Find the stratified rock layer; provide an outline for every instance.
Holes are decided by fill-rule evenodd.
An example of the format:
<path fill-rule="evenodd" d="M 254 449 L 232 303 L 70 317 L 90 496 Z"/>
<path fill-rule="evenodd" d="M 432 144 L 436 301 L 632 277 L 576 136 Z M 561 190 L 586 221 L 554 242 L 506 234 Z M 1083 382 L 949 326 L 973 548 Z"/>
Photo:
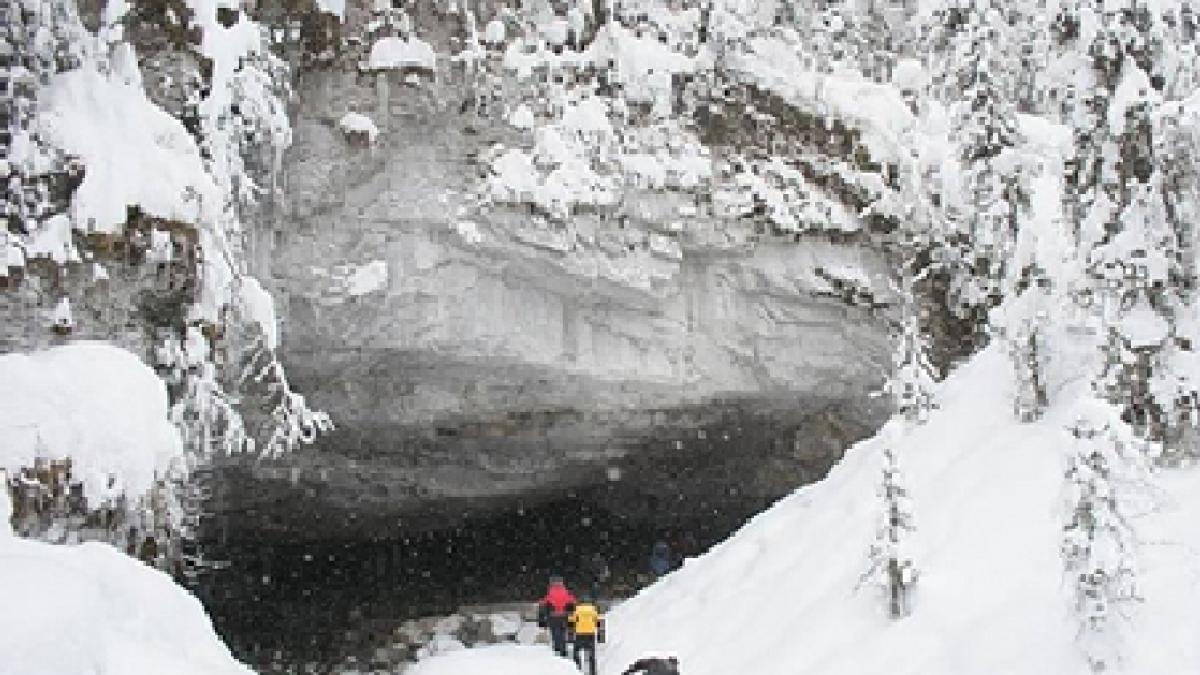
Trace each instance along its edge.
<path fill-rule="evenodd" d="M 227 467 L 229 480 L 255 479 L 223 493 L 216 508 L 229 512 L 252 509 L 264 517 L 226 527 L 227 534 L 338 537 L 360 532 L 445 526 L 466 515 L 602 485 L 613 510 L 667 521 L 705 517 L 718 509 L 743 514 L 824 472 L 846 444 L 870 431 L 883 412 L 866 395 L 881 379 L 887 360 L 885 318 L 870 307 L 849 305 L 828 282 L 831 273 L 860 280 L 875 298 L 887 297 L 885 261 L 863 238 L 765 234 L 751 222 L 694 211 L 698 191 L 627 186 L 616 209 L 574 209 L 565 220 L 523 204 L 495 204 L 479 198 L 492 146 L 532 147 L 532 135 L 475 110 L 476 94 L 446 58 L 433 73 L 326 71 L 305 73 L 297 89 L 293 144 L 284 162 L 285 201 L 263 220 L 252 247 L 258 270 L 280 302 L 285 362 L 293 384 L 334 417 L 340 428 L 309 450 L 275 463 Z M 364 115 L 380 130 L 377 138 L 347 130 L 341 122 L 349 111 Z M 425 36 L 440 50 L 436 22 Z"/>

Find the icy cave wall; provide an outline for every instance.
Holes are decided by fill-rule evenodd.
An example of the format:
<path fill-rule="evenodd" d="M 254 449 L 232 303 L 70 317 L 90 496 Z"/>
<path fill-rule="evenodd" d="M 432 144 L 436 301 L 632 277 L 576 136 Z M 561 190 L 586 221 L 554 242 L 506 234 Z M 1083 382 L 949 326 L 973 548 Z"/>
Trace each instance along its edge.
<path fill-rule="evenodd" d="M 678 494 L 679 510 L 700 517 L 723 499 L 759 505 L 824 472 L 846 443 L 869 431 L 884 411 L 867 396 L 887 368 L 886 309 L 889 277 L 881 250 L 855 214 L 862 190 L 820 180 L 839 171 L 816 160 L 870 155 L 870 145 L 845 117 L 811 115 L 782 130 L 795 111 L 713 56 L 697 9 L 663 12 L 654 26 L 643 16 L 620 17 L 601 31 L 589 13 L 578 36 L 568 24 L 579 17 L 534 2 L 517 14 L 497 3 L 472 3 L 468 10 L 422 1 L 388 11 L 352 1 L 334 60 L 300 70 L 293 112 L 293 141 L 282 166 L 283 199 L 254 227 L 253 266 L 278 300 L 286 366 L 295 384 L 338 421 L 339 429 L 308 451 L 279 462 L 230 470 L 231 487 L 219 500 L 229 510 L 261 513 L 257 527 L 289 536 L 340 536 L 354 530 L 435 525 L 461 514 L 602 484 L 612 507 L 643 515 L 662 508 L 655 494 Z M 749 157 L 790 151 L 811 171 L 752 166 Z M 754 103 L 776 107 L 774 127 L 754 118 Z M 794 209 L 771 202 L 791 186 Z M 721 96 L 728 115 L 715 120 L 713 96 Z"/>

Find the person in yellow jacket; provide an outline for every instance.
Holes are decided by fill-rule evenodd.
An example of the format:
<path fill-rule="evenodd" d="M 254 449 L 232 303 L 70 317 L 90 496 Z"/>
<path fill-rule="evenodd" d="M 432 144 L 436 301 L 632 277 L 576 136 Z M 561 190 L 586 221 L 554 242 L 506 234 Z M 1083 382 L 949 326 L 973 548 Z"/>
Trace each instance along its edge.
<path fill-rule="evenodd" d="M 581 658 L 581 652 L 586 651 L 588 656 L 588 669 L 584 671 L 587 675 L 597 675 L 596 654 L 596 644 L 604 642 L 604 620 L 596 606 L 589 599 L 584 598 L 577 605 L 569 617 L 568 622 L 574 636 L 573 658 L 577 666 L 582 669 Z"/>

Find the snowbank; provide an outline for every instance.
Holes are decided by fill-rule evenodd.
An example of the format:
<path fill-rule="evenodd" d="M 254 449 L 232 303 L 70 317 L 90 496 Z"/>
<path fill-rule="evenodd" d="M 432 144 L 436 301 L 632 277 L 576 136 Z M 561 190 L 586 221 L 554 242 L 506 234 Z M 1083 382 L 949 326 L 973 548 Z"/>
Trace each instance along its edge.
<path fill-rule="evenodd" d="M 0 675 L 249 675 L 252 671 L 235 660 L 216 634 L 199 601 L 177 585 L 166 575 L 126 556 L 106 544 L 54 545 L 15 538 L 10 527 L 11 505 L 7 490 L 0 490 L 0 595 L 12 610 L 0 614 Z M 35 353 L 0 355 L 0 484 L 7 483 L 5 472 L 32 465 L 35 457 L 72 460 L 74 475 L 82 480 L 89 502 L 119 493 L 141 494 L 182 455 L 182 447 L 174 427 L 167 422 L 167 399 L 163 382 L 130 352 L 100 343 L 79 343 Z"/>
<path fill-rule="evenodd" d="M 234 660 L 215 632 L 199 601 L 174 583 L 167 575 L 125 556 L 106 544 L 88 543 L 77 546 L 58 546 L 0 535 L 0 593 L 10 610 L 0 615 L 0 675 L 235 675 L 250 675 L 253 671 Z M 7 494 L 0 490 L 0 515 L 7 510 Z M 7 519 L 0 526 L 7 530 Z"/>
<path fill-rule="evenodd" d="M 546 646 L 492 646 L 483 648 L 462 650 L 442 654 L 420 662 L 410 671 L 408 675 L 476 675 L 483 672 L 493 675 L 580 675 L 573 662 L 557 656 Z"/>
<path fill-rule="evenodd" d="M 165 476 L 183 457 L 183 447 L 175 427 L 168 420 L 168 403 L 165 385 L 149 367 L 128 351 L 102 343 L 82 342 L 29 354 L 12 353 L 0 356 L 0 469 L 14 470 L 34 466 L 35 459 L 72 459 L 72 475 L 82 482 L 86 499 L 93 505 L 120 494 L 139 495 L 149 490 L 156 476 Z"/>
<path fill-rule="evenodd" d="M 368 60 L 368 68 L 372 70 L 414 68 L 419 68 L 434 71 L 436 60 L 435 53 L 430 45 L 422 40 L 414 37 L 407 40 L 397 37 L 382 37 L 373 44 Z"/>
<path fill-rule="evenodd" d="M 1064 450 L 1070 447 L 1068 412 L 1052 410 L 1041 422 L 1023 425 L 1012 420 L 1010 362 L 993 348 L 956 373 L 942 388 L 943 407 L 928 423 L 895 442 L 915 508 L 914 558 L 921 574 L 912 615 L 897 621 L 887 619 L 876 587 L 860 584 L 878 517 L 876 491 L 888 437 L 896 431 L 894 425 L 852 448 L 824 481 L 802 488 L 759 516 L 730 539 L 614 610 L 609 618 L 611 642 L 602 653 L 602 672 L 615 675 L 637 658 L 652 653 L 676 653 L 686 675 L 714 675 L 734 672 L 777 673 L 957 675 L 1009 673 L 1088 674 L 1075 641 L 1077 626 L 1070 613 L 1070 585 L 1064 581 L 1059 548 L 1062 539 Z M 1140 589 L 1146 601 L 1133 608 L 1125 664 L 1114 673 L 1178 673 L 1200 671 L 1200 644 L 1185 626 L 1200 626 L 1200 588 L 1196 550 L 1200 550 L 1200 531 L 1188 524 L 1200 520 L 1200 470 L 1170 471 L 1159 476 L 1159 508 L 1134 524 L 1142 536 Z"/>

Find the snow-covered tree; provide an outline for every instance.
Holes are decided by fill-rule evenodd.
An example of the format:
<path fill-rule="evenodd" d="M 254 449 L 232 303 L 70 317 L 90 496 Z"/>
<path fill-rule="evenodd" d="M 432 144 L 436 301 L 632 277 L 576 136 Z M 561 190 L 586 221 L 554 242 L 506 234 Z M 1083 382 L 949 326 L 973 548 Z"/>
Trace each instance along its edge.
<path fill-rule="evenodd" d="M 896 410 L 910 422 L 926 422 L 931 411 L 937 407 L 933 392 L 935 381 L 935 371 L 928 357 L 928 340 L 924 335 L 915 311 L 906 309 L 899 328 L 898 345 L 893 355 L 893 373 L 886 386 L 895 403 Z"/>
<path fill-rule="evenodd" d="M 1158 358 L 1166 366 L 1155 371 L 1149 386 L 1149 394 L 1162 408 L 1164 416 L 1164 441 L 1166 452 L 1172 456 L 1200 454 L 1196 431 L 1200 428 L 1200 385 L 1192 374 L 1200 372 L 1200 355 L 1196 350 L 1200 342 L 1200 309 L 1197 305 L 1197 223 L 1200 219 L 1200 131 L 1194 122 L 1195 111 L 1179 103 L 1161 106 L 1155 121 L 1155 155 L 1159 169 L 1167 221 L 1172 230 L 1177 251 L 1168 272 L 1167 287 L 1172 333 L 1159 350 Z"/>
<path fill-rule="evenodd" d="M 1097 380 L 1102 396 L 1121 407 L 1125 418 L 1145 437 L 1160 443 L 1180 437 L 1178 426 L 1188 417 L 1196 388 L 1175 353 L 1191 347 L 1181 334 L 1190 303 L 1193 249 L 1189 247 L 1191 225 L 1177 218 L 1194 194 L 1183 192 L 1178 184 L 1167 187 L 1165 177 L 1174 170 L 1163 149 L 1161 122 L 1165 81 L 1158 75 L 1164 50 L 1160 19 L 1145 2 L 1131 2 L 1088 7 L 1088 12 L 1064 13 L 1059 24 L 1087 53 L 1087 67 L 1080 74 L 1085 93 L 1071 120 L 1075 135 L 1076 155 L 1068 175 L 1068 211 L 1074 224 L 1091 289 L 1086 295 L 1101 325 L 1103 366 Z"/>
<path fill-rule="evenodd" d="M 262 390 L 256 397 L 263 402 L 261 409 L 266 412 L 262 445 L 257 448 L 261 455 L 274 456 L 289 452 L 300 446 L 314 442 L 318 435 L 333 429 L 333 424 L 327 413 L 309 408 L 304 396 L 293 389 L 287 379 L 285 370 L 275 350 L 260 340 L 244 354 L 243 371 L 240 387 L 246 391 Z"/>
<path fill-rule="evenodd" d="M 936 371 L 929 358 L 930 345 L 920 318 L 920 307 L 913 291 L 914 285 L 925 273 L 915 278 L 909 275 L 909 265 L 905 265 L 900 284 L 900 318 L 893 329 L 892 342 L 892 370 L 881 391 L 891 398 L 895 411 L 911 423 L 923 423 L 937 406 L 934 394 Z"/>
<path fill-rule="evenodd" d="M 1070 431 L 1072 437 L 1066 473 L 1066 520 L 1063 531 L 1062 552 L 1065 570 L 1073 590 L 1074 609 L 1077 614 L 1081 647 L 1094 671 L 1103 671 L 1114 665 L 1119 655 L 1123 617 L 1121 608 L 1138 599 L 1134 534 L 1126 513 L 1126 501 L 1140 484 L 1143 460 L 1135 439 L 1119 419 L 1115 410 L 1097 400 L 1081 404 L 1081 411 Z"/>
<path fill-rule="evenodd" d="M 967 188 L 968 214 L 966 219 L 970 253 L 967 262 L 969 273 L 963 281 L 967 286 L 958 293 L 958 300 L 968 307 L 990 307 L 998 304 L 1004 292 L 1003 285 L 1019 221 L 1019 213 L 1025 200 L 1015 147 L 1019 144 L 1015 107 L 1008 99 L 1003 81 L 1006 65 L 1003 59 L 1003 13 L 998 5 L 973 8 L 959 38 L 966 53 L 958 70 L 958 83 L 965 95 L 965 101 L 955 106 L 954 131 L 958 139 L 963 185 Z"/>
<path fill-rule="evenodd" d="M 925 45 L 933 77 L 933 95 L 949 98 L 950 135 L 958 156 L 955 161 L 941 166 L 943 189 L 946 231 L 932 244 L 940 251 L 936 259 L 947 286 L 945 301 L 948 311 L 977 328 L 979 334 L 986 333 L 987 310 L 999 304 L 1007 291 L 1008 265 L 1026 198 L 1018 152 L 1021 141 L 1011 92 L 1016 89 L 1012 53 L 1016 30 L 1008 25 L 1009 4 L 995 0 L 951 0 L 933 14 Z"/>
<path fill-rule="evenodd" d="M 52 216 L 67 210 L 65 197 L 82 179 L 82 166 L 40 137 L 36 120 L 39 94 L 55 74 L 78 66 L 82 57 L 84 32 L 76 19 L 74 3 L 67 0 L 33 3 L 7 3 L 0 10 L 0 48 L 6 57 L 0 60 L 0 78 L 5 84 L 5 93 L 0 99 L 0 136 L 5 139 L 0 154 L 4 174 L 0 179 L 0 220 L 5 226 L 0 228 L 16 235 L 35 235 Z"/>
<path fill-rule="evenodd" d="M 1030 269 L 1014 293 L 998 325 L 992 327 L 1003 336 L 1006 349 L 1013 363 L 1016 386 L 1013 404 L 1015 416 L 1022 421 L 1029 422 L 1039 419 L 1049 403 L 1047 367 L 1053 348 L 1046 329 L 1052 320 L 1050 304 L 1053 298 L 1049 288 L 1049 280 L 1042 271 L 1035 267 Z"/>
<path fill-rule="evenodd" d="M 908 546 L 908 535 L 915 530 L 913 522 L 912 506 L 894 450 L 884 449 L 884 462 L 879 489 L 880 505 L 880 517 L 876 530 L 875 538 L 869 549 L 869 567 L 859 583 L 873 582 L 880 589 L 885 600 L 889 616 L 894 619 L 910 614 L 913 590 L 919 575 Z"/>

